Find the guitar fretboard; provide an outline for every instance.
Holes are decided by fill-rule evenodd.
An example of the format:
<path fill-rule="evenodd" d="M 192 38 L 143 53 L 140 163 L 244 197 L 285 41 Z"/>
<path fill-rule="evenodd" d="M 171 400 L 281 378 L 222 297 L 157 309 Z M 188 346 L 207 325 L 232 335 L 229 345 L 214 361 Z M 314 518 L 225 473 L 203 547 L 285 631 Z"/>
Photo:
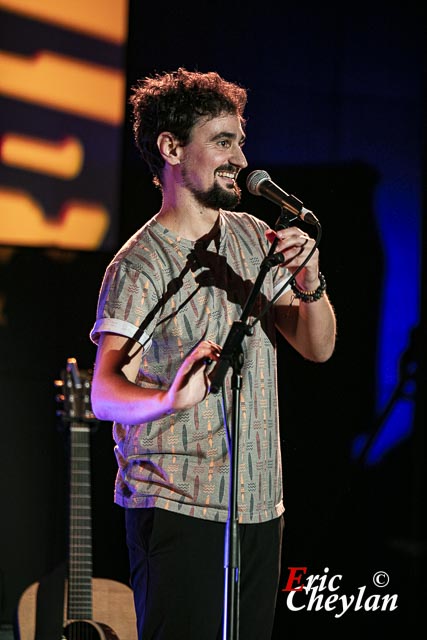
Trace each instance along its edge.
<path fill-rule="evenodd" d="M 70 517 L 68 572 L 68 613 L 70 619 L 92 619 L 92 542 L 90 459 L 89 455 L 90 437 L 89 427 L 79 423 L 71 425 L 70 497 L 69 519 Z"/>
<path fill-rule="evenodd" d="M 80 388 L 73 389 L 73 381 L 68 377 L 69 406 L 73 407 L 69 411 L 70 415 L 69 446 L 69 531 L 68 554 L 68 584 L 67 613 L 69 619 L 77 620 L 82 619 L 91 620 L 93 615 L 92 592 L 92 530 L 91 507 L 91 476 L 90 453 L 90 425 L 76 416 L 85 416 L 85 409 L 90 403 L 90 383 L 86 380 L 80 380 L 81 384 Z"/>

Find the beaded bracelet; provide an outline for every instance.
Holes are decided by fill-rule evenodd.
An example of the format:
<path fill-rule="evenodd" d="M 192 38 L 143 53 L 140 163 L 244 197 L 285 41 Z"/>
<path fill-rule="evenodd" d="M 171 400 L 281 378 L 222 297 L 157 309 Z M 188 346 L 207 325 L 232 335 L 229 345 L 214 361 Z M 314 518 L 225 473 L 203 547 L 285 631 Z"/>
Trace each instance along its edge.
<path fill-rule="evenodd" d="M 304 291 L 299 288 L 294 278 L 291 280 L 290 285 L 295 297 L 300 299 L 304 302 L 309 303 L 319 300 L 323 295 L 326 289 L 326 282 L 325 278 L 322 273 L 319 272 L 318 276 L 320 281 L 318 288 L 312 291 Z"/>

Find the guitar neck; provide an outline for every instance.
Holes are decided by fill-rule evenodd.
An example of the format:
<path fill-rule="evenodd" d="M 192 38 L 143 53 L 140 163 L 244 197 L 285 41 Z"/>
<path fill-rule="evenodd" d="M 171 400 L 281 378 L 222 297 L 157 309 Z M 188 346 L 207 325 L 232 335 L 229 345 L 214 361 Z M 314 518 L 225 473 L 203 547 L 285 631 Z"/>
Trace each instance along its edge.
<path fill-rule="evenodd" d="M 70 430 L 70 460 L 69 525 L 68 572 L 68 598 L 67 603 L 69 619 L 92 619 L 92 533 L 91 510 L 91 475 L 89 450 L 90 444 L 90 427 L 82 423 L 71 423 Z"/>
<path fill-rule="evenodd" d="M 69 522 L 67 616 L 70 620 L 77 620 L 82 619 L 91 620 L 93 616 L 92 587 L 92 532 L 91 507 L 90 429 L 91 415 L 90 406 L 90 381 L 87 376 L 81 377 L 74 359 L 70 359 L 65 378 L 66 404 L 68 409 L 69 427 Z"/>

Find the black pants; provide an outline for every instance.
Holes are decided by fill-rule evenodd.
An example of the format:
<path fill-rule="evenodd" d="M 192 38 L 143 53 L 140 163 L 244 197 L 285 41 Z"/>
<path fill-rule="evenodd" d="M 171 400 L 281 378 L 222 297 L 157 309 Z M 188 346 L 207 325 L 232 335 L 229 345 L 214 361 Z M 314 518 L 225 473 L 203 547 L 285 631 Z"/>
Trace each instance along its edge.
<path fill-rule="evenodd" d="M 222 640 L 222 618 L 224 607 L 224 566 L 225 524 L 181 515 L 157 508 L 145 509 L 127 509 L 126 514 L 126 528 L 130 562 L 131 578 L 137 616 L 139 640 Z M 260 524 L 239 525 L 240 544 L 239 613 L 239 640 L 270 640 L 272 632 L 280 573 L 283 516 L 272 521 Z"/>

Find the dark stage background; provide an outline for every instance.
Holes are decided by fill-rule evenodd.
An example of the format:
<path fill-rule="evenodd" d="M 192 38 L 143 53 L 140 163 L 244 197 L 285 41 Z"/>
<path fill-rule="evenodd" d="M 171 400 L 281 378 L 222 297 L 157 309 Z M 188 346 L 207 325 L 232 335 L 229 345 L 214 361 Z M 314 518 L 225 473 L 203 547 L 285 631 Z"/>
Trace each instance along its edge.
<path fill-rule="evenodd" d="M 426 373 L 424 316 L 426 283 L 421 258 L 426 239 L 415 233 L 419 272 L 413 273 L 400 263 L 402 281 L 393 295 L 394 319 L 405 321 L 405 286 L 412 287 L 421 309 L 395 364 L 396 381 L 389 394 L 391 412 L 399 400 L 413 407 L 411 428 L 406 435 L 388 447 L 373 465 L 354 455 L 354 443 L 363 434 L 369 443 L 383 430 L 389 411 L 378 411 L 379 347 L 384 330 L 384 294 L 391 258 L 408 239 L 403 230 L 410 221 L 422 229 L 425 175 L 424 26 L 415 8 L 392 10 L 384 3 L 337 8 L 287 4 L 250 8 L 234 3 L 216 3 L 203 9 L 195 3 L 155 5 L 130 1 L 126 90 L 144 74 L 180 66 L 216 71 L 249 87 L 247 155 L 250 167 L 241 175 L 242 208 L 274 224 L 279 212 L 275 205 L 245 192 L 245 176 L 255 168 L 264 168 L 281 187 L 301 198 L 322 222 L 321 265 L 338 318 L 338 341 L 335 355 L 329 362 L 319 366 L 303 361 L 282 341 L 279 346 L 279 374 L 286 513 L 282 587 L 286 584 L 290 567 L 307 567 L 308 574 L 342 575 L 340 595 L 356 596 L 365 584 L 367 594 L 398 594 L 396 611 L 351 611 L 336 619 L 332 611 L 290 611 L 285 591 L 279 594 L 274 638 L 281 640 L 297 632 L 302 638 L 323 630 L 330 637 L 359 637 L 361 632 L 381 636 L 393 630 L 408 631 L 424 624 L 423 608 L 425 596 L 424 447 Z M 57 422 L 54 380 L 59 377 L 68 357 L 76 357 L 81 368 L 91 368 L 96 353 L 89 339 L 101 277 L 114 251 L 64 251 L 49 248 L 5 247 L 1 255 L 0 387 L 2 416 L 0 623 L 11 625 L 21 593 L 64 562 L 66 550 L 67 456 L 64 435 Z M 110 423 L 101 423 L 91 436 L 94 575 L 127 583 L 128 573 L 122 510 L 112 502 L 115 466 Z M 117 247 L 158 209 L 159 198 L 133 145 L 129 123 L 124 128 Z M 393 208 L 393 180 L 401 196 L 418 194 L 406 218 Z M 388 205 L 396 231 L 391 251 L 381 231 Z M 372 587 L 373 574 L 385 571 L 391 580 L 384 589 Z"/>

